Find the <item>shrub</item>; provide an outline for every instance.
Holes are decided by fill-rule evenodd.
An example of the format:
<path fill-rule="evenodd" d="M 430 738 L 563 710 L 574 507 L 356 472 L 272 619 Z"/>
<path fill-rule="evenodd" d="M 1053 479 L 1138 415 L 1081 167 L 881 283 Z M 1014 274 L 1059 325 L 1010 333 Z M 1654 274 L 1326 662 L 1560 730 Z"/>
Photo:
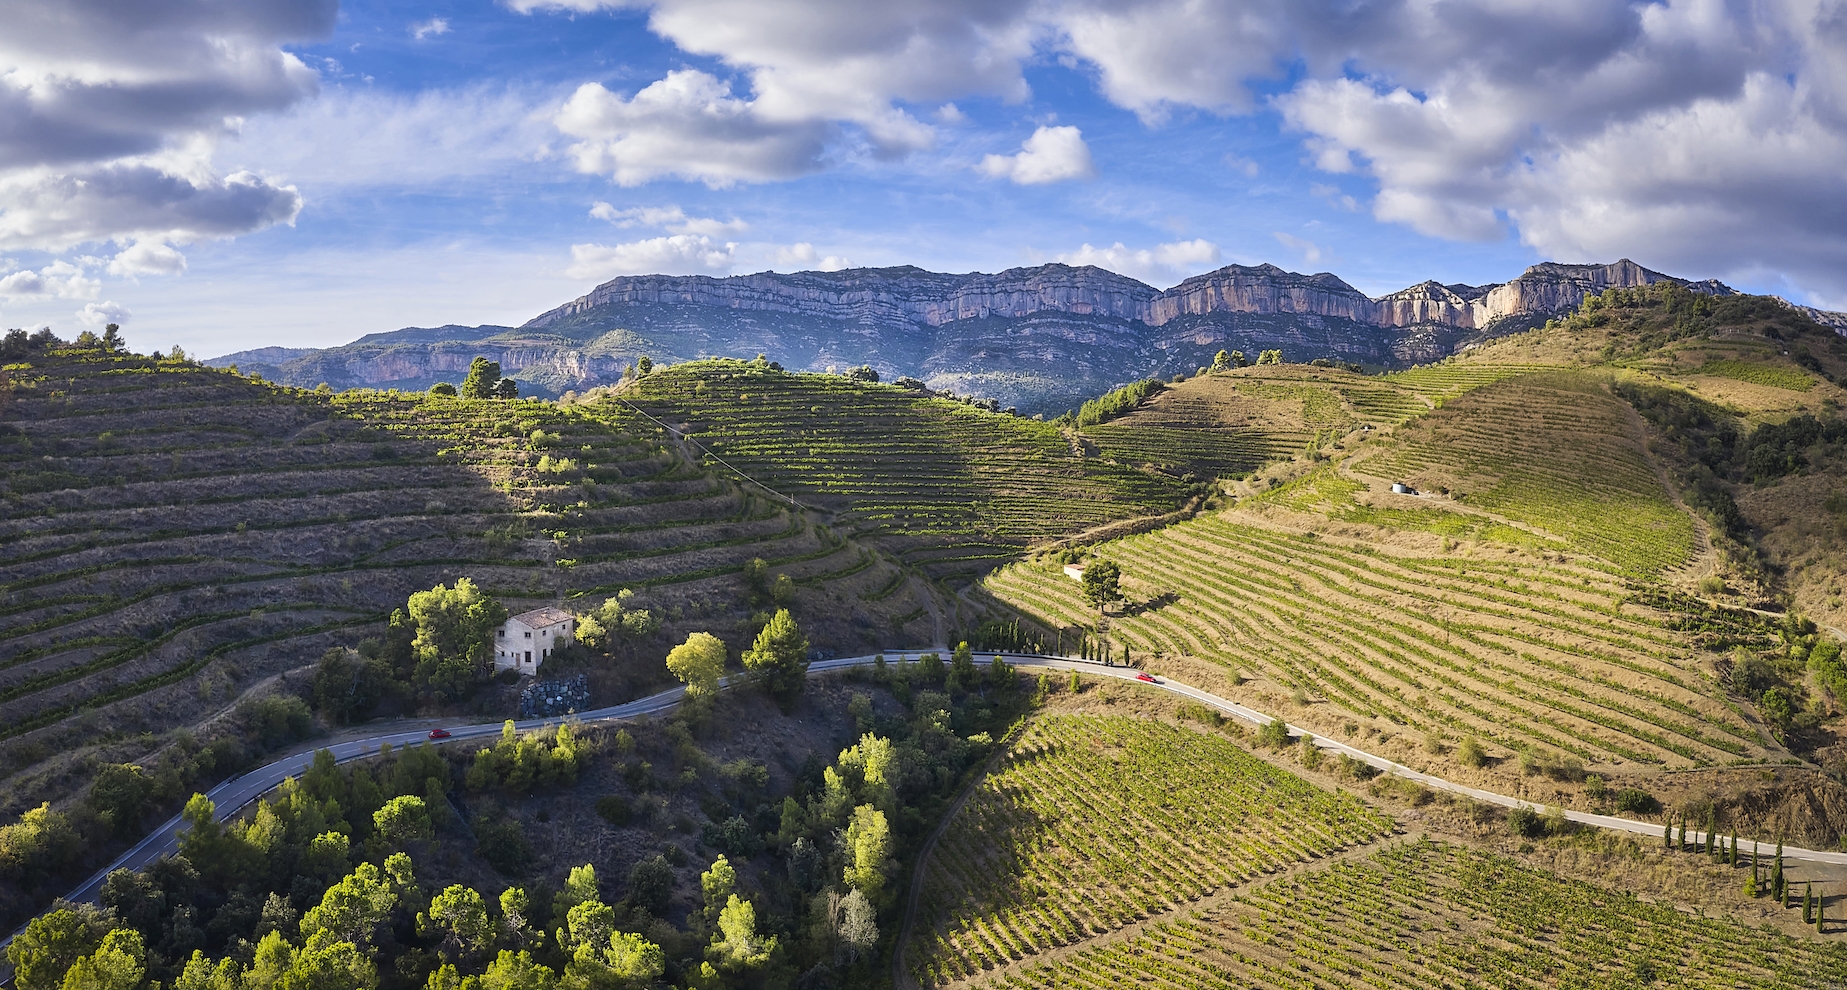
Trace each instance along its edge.
<path fill-rule="evenodd" d="M 1485 765 L 1488 760 L 1484 749 L 1478 740 L 1471 736 L 1464 739 L 1457 747 L 1456 754 L 1458 762 L 1465 766 L 1479 768 Z"/>
<path fill-rule="evenodd" d="M 1661 809 L 1660 802 L 1652 795 L 1642 790 L 1634 788 L 1622 788 L 1615 795 L 1615 807 L 1617 811 L 1640 814 L 1655 814 Z"/>
<path fill-rule="evenodd" d="M 640 861 L 632 867 L 628 876 L 628 889 L 627 900 L 631 906 L 644 909 L 657 918 L 664 917 L 667 913 L 675 881 L 673 869 L 665 856 L 657 855 L 652 858 Z"/>
<path fill-rule="evenodd" d="M 476 853 L 493 868 L 504 875 L 520 875 L 533 858 L 533 851 L 524 836 L 523 830 L 516 822 L 502 821 L 474 827 L 477 840 Z"/>
<path fill-rule="evenodd" d="M 620 795 L 611 794 L 599 798 L 595 806 L 597 814 L 612 825 L 619 827 L 626 826 L 633 819 L 634 809 L 629 800 Z"/>
<path fill-rule="evenodd" d="M 1278 719 L 1267 723 L 1260 727 L 1256 735 L 1256 741 L 1258 745 L 1268 748 L 1279 748 L 1288 744 L 1289 740 L 1288 727 L 1282 720 Z"/>
<path fill-rule="evenodd" d="M 1531 808 L 1522 806 L 1512 809 L 1508 812 L 1506 819 L 1507 827 L 1512 834 L 1527 838 L 1537 838 L 1543 836 L 1545 832 L 1544 822 L 1540 814 Z"/>

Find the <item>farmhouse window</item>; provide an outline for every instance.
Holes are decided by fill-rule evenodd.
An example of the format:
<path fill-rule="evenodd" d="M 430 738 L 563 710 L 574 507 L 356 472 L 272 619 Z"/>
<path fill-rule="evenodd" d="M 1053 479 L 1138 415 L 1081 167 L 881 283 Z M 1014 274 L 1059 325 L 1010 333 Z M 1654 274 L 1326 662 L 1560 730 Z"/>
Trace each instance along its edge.
<path fill-rule="evenodd" d="M 530 651 L 525 651 L 524 656 L 524 660 L 526 663 L 530 663 L 532 659 L 532 655 Z"/>

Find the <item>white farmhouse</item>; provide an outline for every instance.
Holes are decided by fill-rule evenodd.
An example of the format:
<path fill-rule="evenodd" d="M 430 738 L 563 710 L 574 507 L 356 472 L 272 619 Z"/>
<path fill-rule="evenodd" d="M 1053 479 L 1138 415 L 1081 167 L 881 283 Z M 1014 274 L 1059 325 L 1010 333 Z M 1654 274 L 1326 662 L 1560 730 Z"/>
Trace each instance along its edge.
<path fill-rule="evenodd" d="M 1086 569 L 1085 565 L 1079 564 L 1066 564 L 1063 569 L 1063 573 L 1068 577 L 1081 583 Z"/>
<path fill-rule="evenodd" d="M 574 643 L 574 617 L 563 610 L 549 605 L 512 616 L 495 632 L 496 670 L 514 669 L 523 675 L 536 676 L 538 667 L 554 651 Z"/>

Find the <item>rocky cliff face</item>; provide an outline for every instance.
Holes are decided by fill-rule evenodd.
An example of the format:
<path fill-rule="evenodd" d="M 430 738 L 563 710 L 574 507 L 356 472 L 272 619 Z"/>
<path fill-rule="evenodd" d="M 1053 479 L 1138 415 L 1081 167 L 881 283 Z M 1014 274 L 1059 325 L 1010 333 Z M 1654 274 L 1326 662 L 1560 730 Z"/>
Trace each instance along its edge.
<path fill-rule="evenodd" d="M 1269 265 L 1224 267 L 1163 291 L 1103 269 L 1054 264 L 995 273 L 942 274 L 911 267 L 728 277 L 639 275 L 612 280 L 520 327 L 438 327 L 370 335 L 346 347 L 306 352 L 270 348 L 216 359 L 293 384 L 414 388 L 460 379 L 474 355 L 496 360 L 531 393 L 550 394 L 612 382 L 642 353 L 658 362 L 764 353 L 792 368 L 815 370 L 868 363 L 888 376 L 906 374 L 1036 411 L 1055 412 L 1136 377 L 1190 372 L 1224 349 L 1281 349 L 1288 360 L 1334 357 L 1390 367 L 1432 361 L 1503 329 L 1517 329 L 1572 308 L 1602 289 L 1672 281 L 1700 292 L 1730 293 L 1718 282 L 1689 283 L 1623 260 L 1609 265 L 1537 264 L 1507 283 L 1478 286 L 1426 282 L 1374 299 L 1329 273 L 1304 275 Z"/>
<path fill-rule="evenodd" d="M 703 276 L 634 276 L 615 279 L 527 323 L 525 328 L 542 328 L 608 306 L 689 306 L 793 314 L 863 324 L 890 326 L 920 324 L 933 327 L 960 320 L 994 317 L 1015 318 L 1043 311 L 1143 320 L 1156 290 L 1133 279 L 1091 266 L 1048 265 L 1030 269 L 1012 269 L 996 274 L 946 275 L 910 267 L 785 274 L 770 273 L 722 278 Z"/>

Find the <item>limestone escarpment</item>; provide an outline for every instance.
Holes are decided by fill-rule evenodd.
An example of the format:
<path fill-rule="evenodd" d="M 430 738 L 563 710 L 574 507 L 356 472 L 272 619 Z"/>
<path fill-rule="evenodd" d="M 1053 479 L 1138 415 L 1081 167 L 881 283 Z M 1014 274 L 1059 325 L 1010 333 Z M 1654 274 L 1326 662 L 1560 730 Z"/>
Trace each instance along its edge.
<path fill-rule="evenodd" d="M 1327 357 L 1393 368 L 1438 360 L 1475 341 L 1536 324 L 1611 286 L 1630 287 L 1670 281 L 1704 293 L 1731 293 L 1719 282 L 1690 283 L 1624 260 L 1608 265 L 1539 264 L 1509 282 L 1476 286 L 1426 281 L 1375 299 L 1330 273 L 1301 274 L 1270 265 L 1229 265 L 1162 290 L 1105 269 L 1051 264 L 992 273 L 942 274 L 910 266 L 833 272 L 762 273 L 730 277 L 649 275 L 617 277 L 521 326 L 424 328 L 370 335 L 342 348 L 305 352 L 270 349 L 217 359 L 291 384 L 423 388 L 437 381 L 458 382 L 476 355 L 495 360 L 530 393 L 549 395 L 613 382 L 643 353 L 657 362 L 762 353 L 792 369 L 812 370 L 868 364 L 887 376 L 910 375 L 1033 411 L 1056 412 L 1134 378 L 1194 371 L 1222 348 L 1254 353 L 1276 348 L 1291 362 Z"/>

